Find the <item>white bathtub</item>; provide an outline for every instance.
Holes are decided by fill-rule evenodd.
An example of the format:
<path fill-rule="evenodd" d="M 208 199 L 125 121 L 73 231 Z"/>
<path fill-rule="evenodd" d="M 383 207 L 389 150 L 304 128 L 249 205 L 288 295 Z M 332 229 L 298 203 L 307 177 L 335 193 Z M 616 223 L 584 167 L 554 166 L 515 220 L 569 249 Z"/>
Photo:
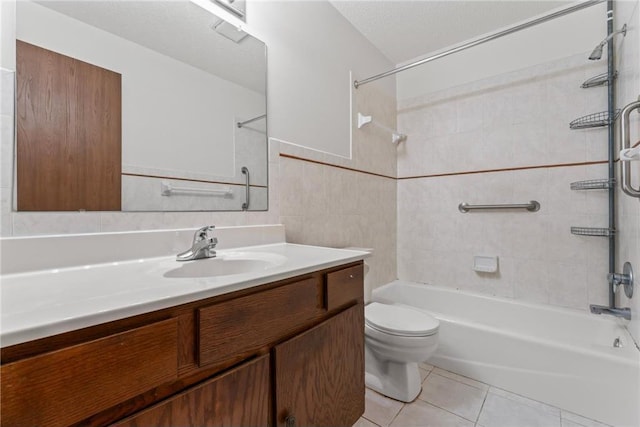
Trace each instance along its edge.
<path fill-rule="evenodd" d="M 624 326 L 624 322 L 611 317 L 487 296 L 440 287 L 403 281 L 395 281 L 374 290 L 373 301 L 407 304 L 427 311 L 440 320 L 439 348 L 429 362 L 439 367 L 605 423 L 617 426 L 640 426 L 640 353 Z M 623 343 L 623 348 L 613 348 L 613 341 L 619 336 Z"/>

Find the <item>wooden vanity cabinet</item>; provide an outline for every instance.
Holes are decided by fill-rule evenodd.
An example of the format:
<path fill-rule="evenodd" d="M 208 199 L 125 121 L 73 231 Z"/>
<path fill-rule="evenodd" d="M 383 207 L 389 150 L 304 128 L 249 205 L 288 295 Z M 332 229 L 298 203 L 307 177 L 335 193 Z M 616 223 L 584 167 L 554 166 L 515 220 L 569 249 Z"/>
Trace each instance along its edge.
<path fill-rule="evenodd" d="M 164 427 L 187 426 L 212 427 L 233 426 L 266 426 L 270 424 L 269 415 L 270 372 L 269 355 L 264 355 L 180 393 L 113 425 L 113 427 L 141 427 L 145 426 Z"/>
<path fill-rule="evenodd" d="M 364 351 L 364 336 L 363 306 L 359 304 L 348 309 L 305 332 L 290 339 L 276 346 L 273 351 L 275 362 L 275 389 L 276 425 L 285 427 L 298 426 L 337 426 L 354 424 L 364 412 L 364 371 L 363 367 Z"/>
<path fill-rule="evenodd" d="M 112 425 L 117 427 L 164 426 L 352 426 L 364 412 L 364 342 L 363 263 L 358 262 L 150 313 L 1 349 L 1 425 L 76 426 Z"/>

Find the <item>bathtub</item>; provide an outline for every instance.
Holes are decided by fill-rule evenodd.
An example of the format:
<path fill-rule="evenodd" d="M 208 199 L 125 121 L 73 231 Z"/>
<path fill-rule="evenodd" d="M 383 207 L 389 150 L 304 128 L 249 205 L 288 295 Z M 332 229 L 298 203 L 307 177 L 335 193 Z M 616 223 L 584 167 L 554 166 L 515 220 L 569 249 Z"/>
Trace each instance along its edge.
<path fill-rule="evenodd" d="M 374 290 L 372 300 L 381 302 L 407 304 L 427 311 L 440 321 L 438 350 L 428 362 L 442 368 L 495 386 L 614 426 L 640 426 L 640 354 L 622 321 L 608 316 L 598 316 L 587 313 L 477 294 L 441 287 L 403 281 L 395 281 Z M 624 347 L 614 349 L 613 342 L 619 336 Z"/>

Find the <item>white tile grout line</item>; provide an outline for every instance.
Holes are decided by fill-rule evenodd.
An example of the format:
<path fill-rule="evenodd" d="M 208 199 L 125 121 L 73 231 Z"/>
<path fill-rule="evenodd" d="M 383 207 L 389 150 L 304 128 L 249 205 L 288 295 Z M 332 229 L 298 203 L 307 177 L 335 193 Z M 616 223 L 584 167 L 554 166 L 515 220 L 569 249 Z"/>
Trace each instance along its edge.
<path fill-rule="evenodd" d="M 562 410 L 561 408 L 560 413 L 560 418 L 561 424 L 562 426 L 562 421 L 565 419 L 575 424 L 585 427 L 587 427 L 586 425 L 581 422 L 576 421 L 575 419 L 566 418 L 562 415 L 566 412 L 570 412 L 571 411 Z M 585 417 L 581 415 L 573 413 L 576 415 L 584 419 L 592 421 L 602 426 L 603 427 L 613 427 L 608 424 L 603 423 L 599 421 Z"/>
<path fill-rule="evenodd" d="M 474 425 L 478 425 L 479 419 L 482 412 L 483 411 L 486 400 L 489 394 L 489 389 L 487 389 L 487 390 L 484 397 L 483 402 L 476 418 Z"/>
<path fill-rule="evenodd" d="M 488 393 L 488 388 L 485 393 L 482 406 L 476 417 L 475 421 L 466 418 L 447 409 L 441 407 L 433 403 L 426 400 L 420 399 L 420 393 L 416 399 L 449 413 L 455 416 L 464 420 L 472 422 L 475 424 L 479 418 L 481 412 L 487 397 Z M 428 374 L 424 381 L 422 381 L 421 386 L 422 391 L 422 385 L 427 381 L 431 374 L 436 375 L 442 376 L 440 375 L 432 369 Z M 451 380 L 470 387 L 477 388 L 472 386 L 448 377 L 443 377 Z M 397 416 L 407 404 L 405 403 L 396 416 L 392 421 L 393 422 Z"/>
<path fill-rule="evenodd" d="M 375 425 L 375 426 L 380 427 L 382 427 L 379 424 L 367 418 L 363 415 L 360 417 L 363 418 Z"/>

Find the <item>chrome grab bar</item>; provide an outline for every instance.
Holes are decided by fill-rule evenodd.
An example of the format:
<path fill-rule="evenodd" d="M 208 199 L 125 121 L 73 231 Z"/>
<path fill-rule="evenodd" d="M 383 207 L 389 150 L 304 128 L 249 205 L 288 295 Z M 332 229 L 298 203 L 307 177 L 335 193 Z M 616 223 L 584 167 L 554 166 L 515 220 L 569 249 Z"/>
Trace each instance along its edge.
<path fill-rule="evenodd" d="M 248 210 L 250 202 L 250 174 L 248 169 L 245 165 L 241 168 L 241 172 L 246 175 L 246 180 L 245 184 L 246 190 L 246 200 L 242 205 L 242 210 Z"/>
<path fill-rule="evenodd" d="M 534 200 L 526 204 L 506 204 L 484 205 L 470 205 L 464 202 L 459 204 L 458 208 L 460 212 L 465 213 L 471 210 L 487 210 L 510 209 L 525 209 L 531 212 L 537 212 L 540 208 L 540 203 Z"/>
<path fill-rule="evenodd" d="M 631 103 L 624 107 L 621 113 L 621 152 L 625 151 L 630 149 L 629 115 L 634 109 L 640 109 L 640 100 Z M 621 176 L 621 188 L 623 192 L 632 197 L 640 198 L 640 188 L 637 189 L 631 186 L 631 176 L 630 172 L 631 168 L 630 164 L 631 160 L 624 160 L 621 156 L 620 160 Z"/>
<path fill-rule="evenodd" d="M 161 182 L 161 196 L 171 196 L 178 193 L 197 193 L 205 195 L 214 195 L 229 196 L 233 195 L 233 191 L 231 188 L 219 189 L 204 188 L 188 187 L 176 187 L 166 182 Z"/>

